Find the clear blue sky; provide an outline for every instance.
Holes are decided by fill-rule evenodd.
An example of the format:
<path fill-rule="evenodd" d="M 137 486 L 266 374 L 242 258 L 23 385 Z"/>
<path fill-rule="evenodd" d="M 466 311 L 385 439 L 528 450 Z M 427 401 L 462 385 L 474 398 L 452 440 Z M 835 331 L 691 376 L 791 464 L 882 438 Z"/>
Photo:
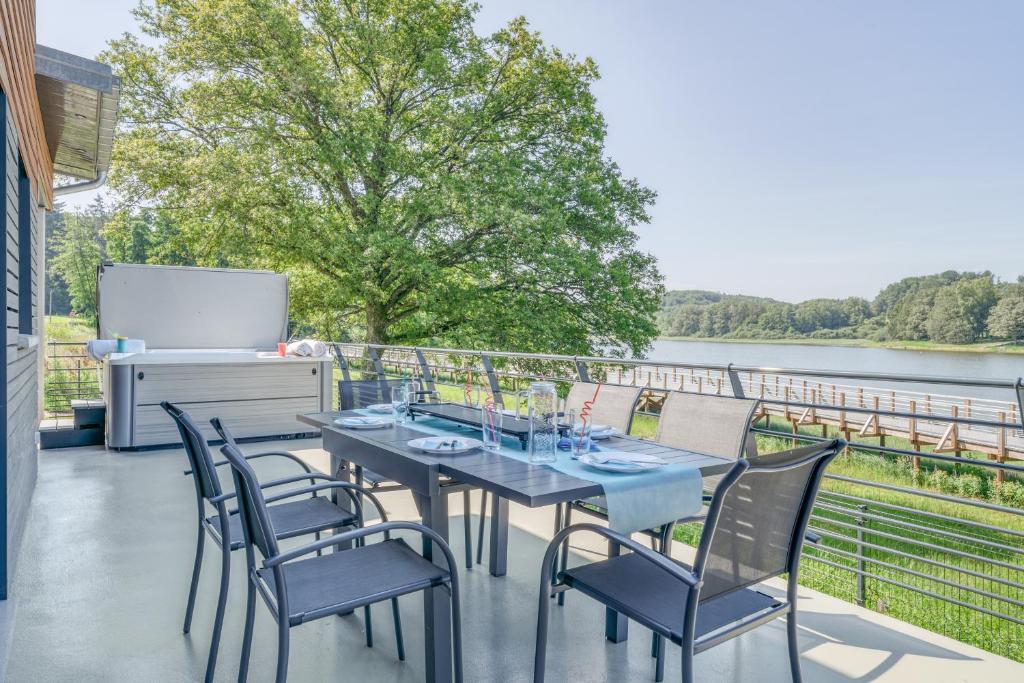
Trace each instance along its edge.
<path fill-rule="evenodd" d="M 1024 2 L 943 0 L 658 1 L 584 0 L 484 0 L 477 25 L 488 33 L 516 15 L 524 15 L 551 45 L 597 60 L 603 79 L 594 87 L 608 124 L 608 153 L 629 173 L 659 192 L 651 224 L 639 227 L 642 248 L 657 255 L 668 286 L 765 295 L 796 301 L 819 296 L 873 296 L 882 285 L 905 276 L 954 269 L 990 270 L 1008 280 L 1024 271 Z M 93 57 L 110 37 L 135 29 L 129 12 L 136 0 L 37 0 L 39 42 Z"/>

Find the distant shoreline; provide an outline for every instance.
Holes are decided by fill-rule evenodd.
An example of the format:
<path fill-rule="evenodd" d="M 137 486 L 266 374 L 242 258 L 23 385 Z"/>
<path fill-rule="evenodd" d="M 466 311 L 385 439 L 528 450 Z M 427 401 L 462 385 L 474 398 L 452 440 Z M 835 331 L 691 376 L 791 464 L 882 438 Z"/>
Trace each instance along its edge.
<path fill-rule="evenodd" d="M 994 353 L 1010 355 L 1024 355 L 1024 345 L 1005 342 L 986 342 L 961 345 L 940 343 L 928 341 L 877 341 L 865 339 L 815 339 L 807 338 L 773 339 L 719 338 L 697 337 L 661 336 L 657 340 L 664 341 L 752 344 L 830 346 L 865 348 L 882 348 L 895 350 L 932 351 L 963 353 Z"/>

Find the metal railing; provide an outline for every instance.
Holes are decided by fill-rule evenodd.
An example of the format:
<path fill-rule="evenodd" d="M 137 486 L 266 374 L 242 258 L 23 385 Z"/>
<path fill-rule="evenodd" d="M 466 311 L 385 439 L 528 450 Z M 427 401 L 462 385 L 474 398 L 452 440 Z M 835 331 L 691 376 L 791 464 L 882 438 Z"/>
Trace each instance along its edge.
<path fill-rule="evenodd" d="M 1020 378 L 989 379 L 701 364 L 542 354 L 336 343 L 339 378 L 362 374 L 418 377 L 450 400 L 462 400 L 466 383 L 483 387 L 498 403 L 506 405 L 526 381 L 545 379 L 567 385 L 579 379 L 644 386 L 633 433 L 652 438 L 666 392 L 676 390 L 760 399 L 753 428 L 761 453 L 841 434 L 851 445 L 830 467 L 814 510 L 812 528 L 822 540 L 806 546 L 800 583 L 1011 658 L 1024 662 L 1024 448 L 1021 420 L 1024 386 Z M 685 526 L 677 534 L 692 543 L 699 530 Z M 978 395 L 977 389 L 1005 391 L 1005 399 Z"/>
<path fill-rule="evenodd" d="M 92 399 L 101 397 L 100 363 L 86 354 L 84 342 L 72 342 L 46 341 L 43 402 L 44 406 L 44 419 L 55 420 L 58 425 L 63 421 L 70 420 L 72 414 L 71 401 L 79 399 Z"/>

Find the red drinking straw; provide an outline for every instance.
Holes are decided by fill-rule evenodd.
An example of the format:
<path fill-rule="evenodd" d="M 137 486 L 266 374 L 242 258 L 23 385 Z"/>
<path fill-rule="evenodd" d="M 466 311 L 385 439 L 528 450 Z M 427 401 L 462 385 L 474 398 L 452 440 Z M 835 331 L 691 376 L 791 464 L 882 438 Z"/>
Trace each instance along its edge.
<path fill-rule="evenodd" d="M 598 383 L 591 399 L 587 401 L 584 401 L 583 406 L 580 412 L 581 424 L 581 429 L 579 437 L 579 448 L 582 449 L 583 437 L 591 410 L 597 399 L 602 387 L 602 383 Z"/>

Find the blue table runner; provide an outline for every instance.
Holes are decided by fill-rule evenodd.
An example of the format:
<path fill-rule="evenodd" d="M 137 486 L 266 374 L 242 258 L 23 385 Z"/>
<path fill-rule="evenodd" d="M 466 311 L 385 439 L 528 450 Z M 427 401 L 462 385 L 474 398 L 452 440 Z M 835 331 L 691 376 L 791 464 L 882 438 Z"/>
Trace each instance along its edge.
<path fill-rule="evenodd" d="M 664 524 L 697 514 L 702 508 L 703 481 L 699 468 L 677 463 L 672 463 L 649 472 L 624 474 L 600 471 L 586 466 L 571 457 L 570 452 L 556 451 L 556 462 L 542 465 L 571 476 L 598 484 L 603 488 L 607 504 L 610 528 L 624 534 L 658 527 Z M 481 438 L 481 429 L 457 424 L 438 418 L 421 417 L 407 421 L 403 426 L 432 435 L 446 435 Z M 503 437 L 500 455 L 528 463 L 528 451 L 523 451 L 518 439 Z M 373 413 L 361 410 L 356 412 L 369 415 Z"/>

